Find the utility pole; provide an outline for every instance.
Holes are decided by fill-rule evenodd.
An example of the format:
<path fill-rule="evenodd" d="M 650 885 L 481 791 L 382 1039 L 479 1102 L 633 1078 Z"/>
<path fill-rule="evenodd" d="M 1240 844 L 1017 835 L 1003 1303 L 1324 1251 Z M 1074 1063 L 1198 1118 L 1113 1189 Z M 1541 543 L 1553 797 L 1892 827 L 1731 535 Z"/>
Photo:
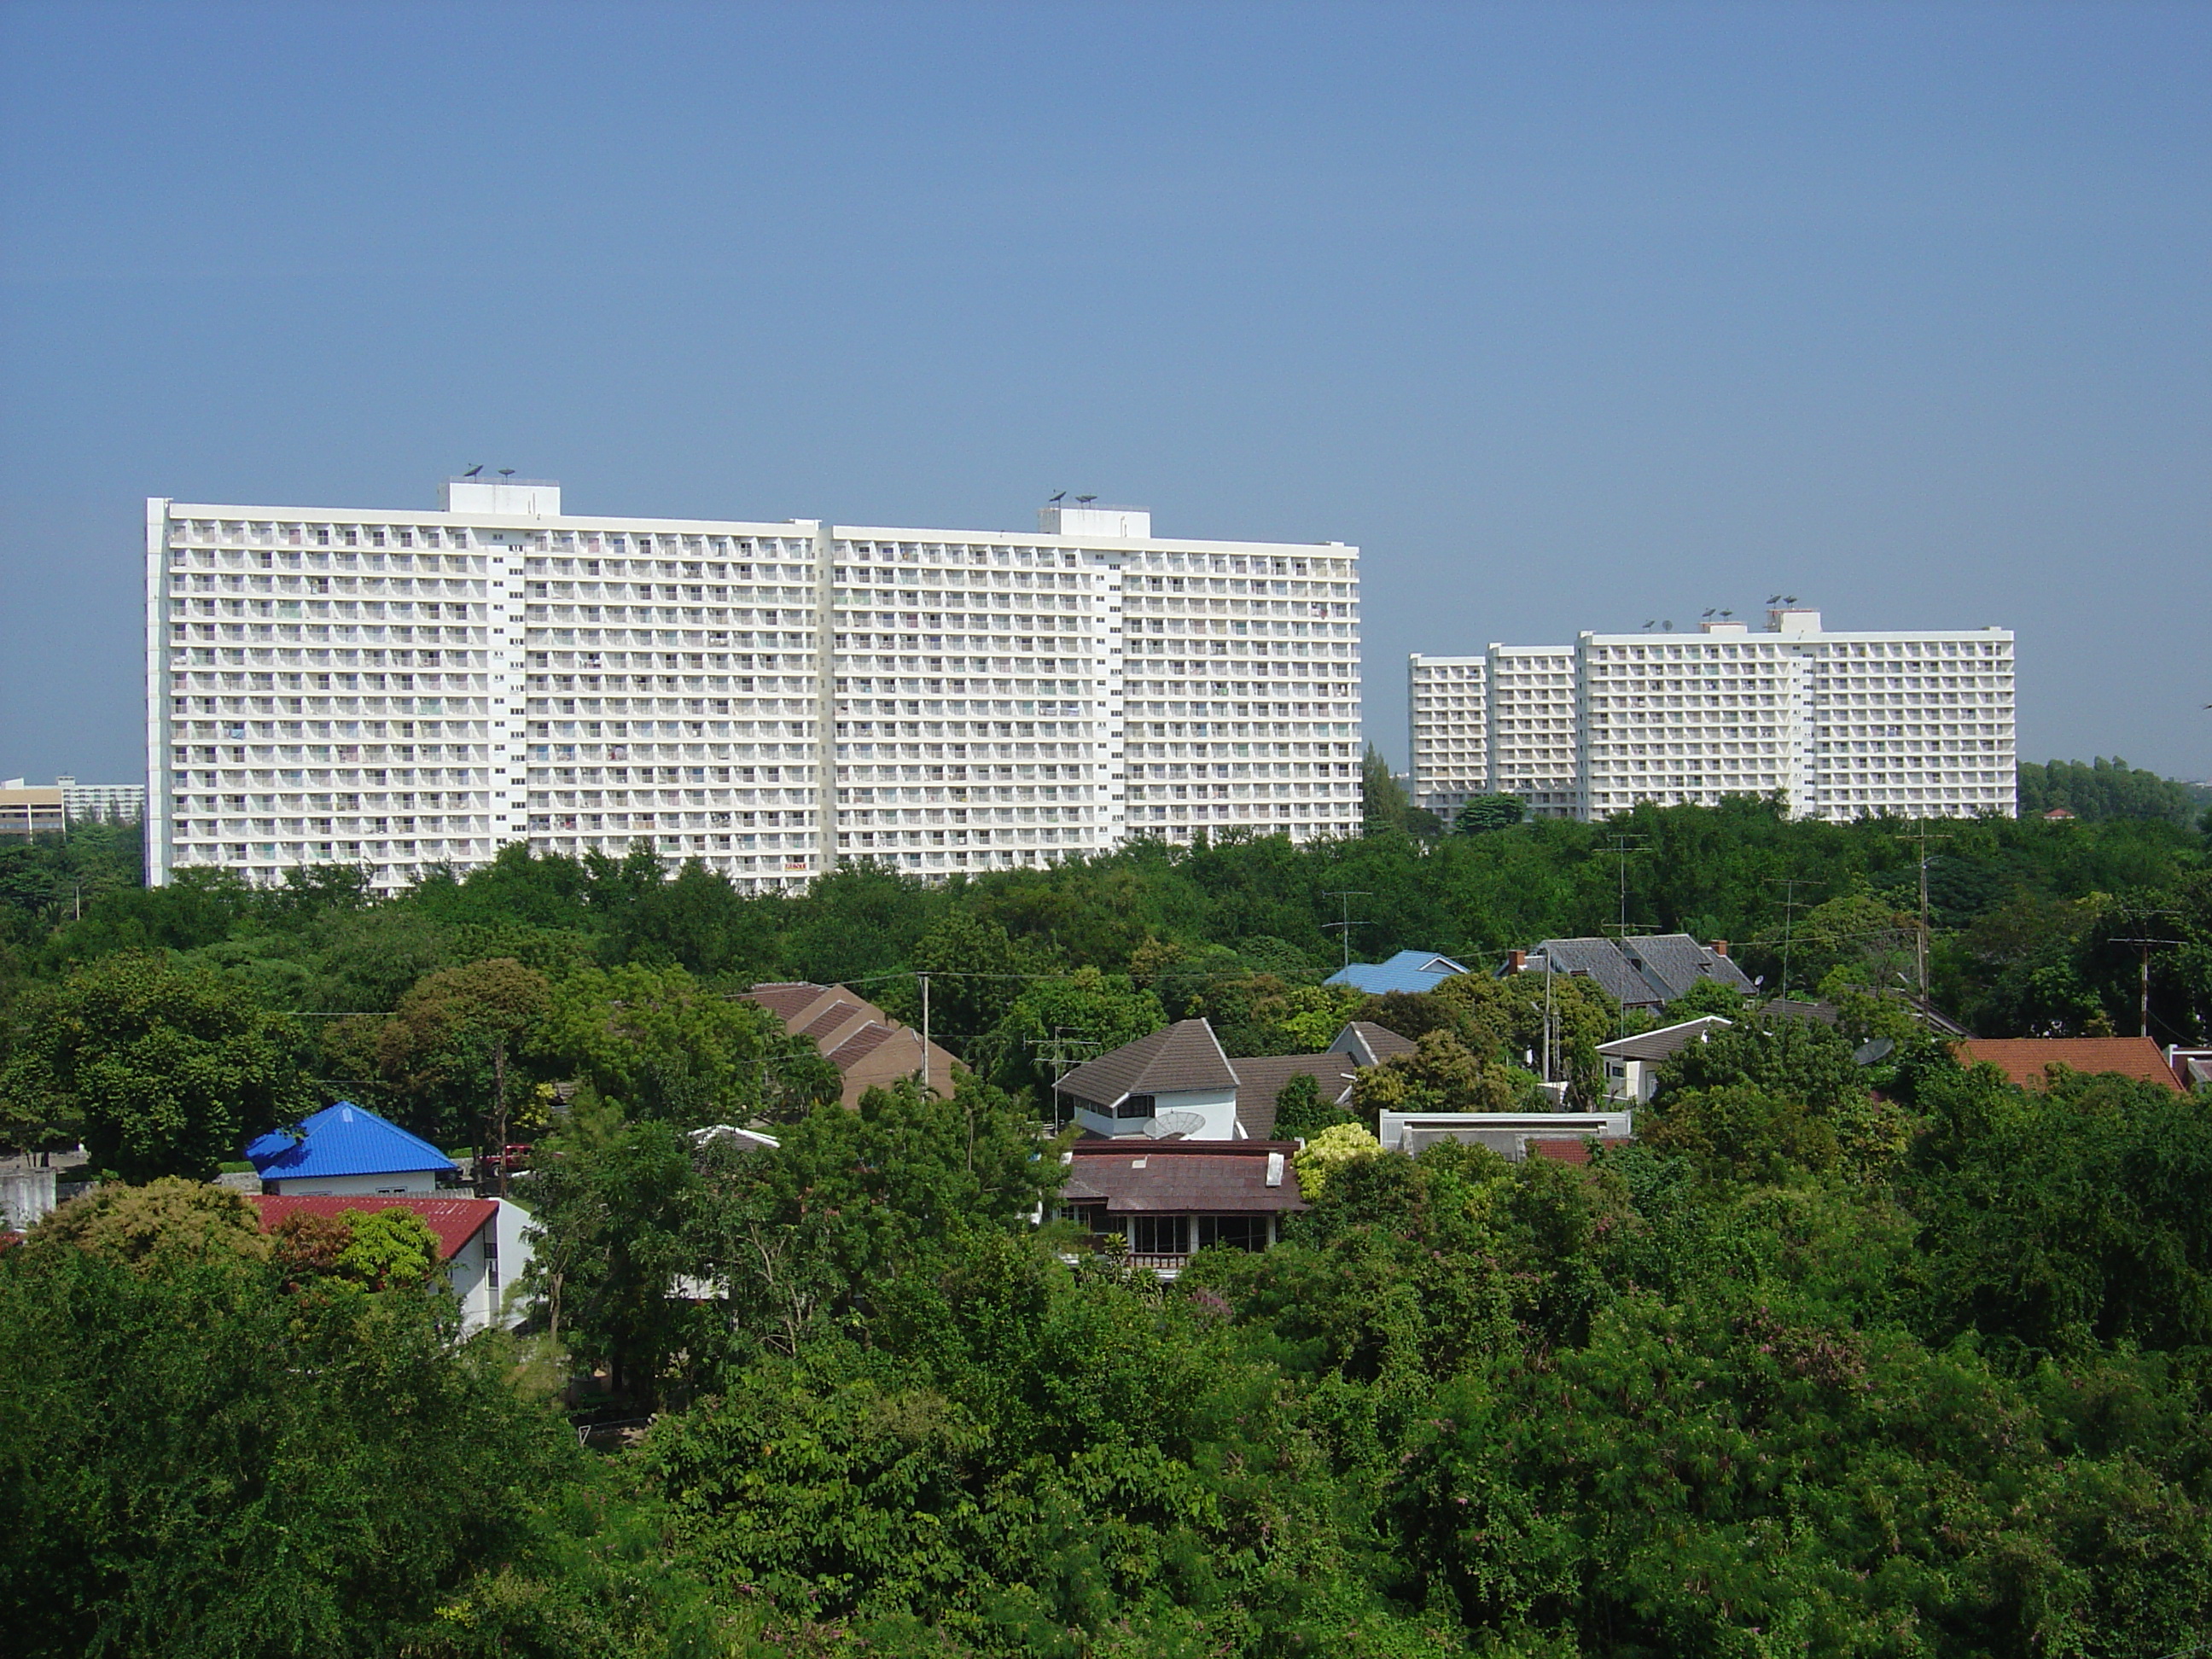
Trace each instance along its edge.
<path fill-rule="evenodd" d="M 495 1076 L 496 1139 L 498 1160 L 498 1197 L 507 1197 L 508 1179 L 508 1161 L 507 1150 L 508 1121 L 506 1080 L 506 1037 L 504 1032 L 495 1032 L 493 1055 Z"/>
<path fill-rule="evenodd" d="M 2109 943 L 2136 945 L 2139 951 L 2139 1035 L 2148 1037 L 2149 983 L 2148 963 L 2150 951 L 2156 946 L 2179 946 L 2184 942 L 2178 939 L 2114 936 Z M 2170 909 L 2140 913 L 2144 921 L 2152 916 L 2171 916 L 2179 914 Z"/>
<path fill-rule="evenodd" d="M 921 1085 L 925 1096 L 930 1091 L 930 1037 L 931 1023 L 930 1008 L 930 975 L 926 971 L 916 973 L 920 988 L 922 1024 Z"/>
<path fill-rule="evenodd" d="M 1913 833 L 1896 835 L 1892 838 L 1918 843 L 1918 925 L 1917 945 L 1918 988 L 1923 1024 L 1929 1021 L 1932 1010 L 1929 982 L 1930 939 L 1928 875 L 1929 860 L 1926 844 L 1931 840 L 1948 842 L 1954 837 L 1948 835 L 1930 835 L 1923 820 L 1919 829 Z"/>
<path fill-rule="evenodd" d="M 1322 925 L 1322 931 L 1340 931 L 1342 941 L 1342 967 L 1348 969 L 1350 928 L 1356 924 L 1349 918 L 1349 899 L 1353 896 L 1372 896 L 1371 892 L 1347 890 L 1324 891 L 1322 896 L 1338 896 L 1340 902 L 1340 921 L 1337 923 Z"/>

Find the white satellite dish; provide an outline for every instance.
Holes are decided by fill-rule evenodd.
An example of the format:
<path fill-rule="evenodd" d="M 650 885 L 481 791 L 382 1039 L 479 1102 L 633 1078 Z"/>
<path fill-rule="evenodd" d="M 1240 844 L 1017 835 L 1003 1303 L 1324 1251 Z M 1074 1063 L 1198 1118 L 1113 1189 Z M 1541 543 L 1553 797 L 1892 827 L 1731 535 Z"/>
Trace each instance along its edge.
<path fill-rule="evenodd" d="M 1206 1121 L 1202 1115 L 1187 1110 L 1171 1110 L 1159 1113 L 1147 1122 L 1144 1132 L 1148 1138 L 1160 1139 L 1176 1134 L 1192 1135 L 1204 1128 Z"/>

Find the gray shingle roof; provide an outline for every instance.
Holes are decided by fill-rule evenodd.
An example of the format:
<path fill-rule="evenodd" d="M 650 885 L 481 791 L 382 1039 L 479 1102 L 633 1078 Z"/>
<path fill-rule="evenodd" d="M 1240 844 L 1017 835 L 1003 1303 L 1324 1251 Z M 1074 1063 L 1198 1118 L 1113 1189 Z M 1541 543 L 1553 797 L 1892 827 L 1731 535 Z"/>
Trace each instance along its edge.
<path fill-rule="evenodd" d="M 1685 933 L 1631 936 L 1619 942 L 1601 936 L 1543 940 L 1528 953 L 1525 969 L 1541 973 L 1547 958 L 1553 971 L 1583 975 L 1594 980 L 1613 997 L 1628 1006 L 1655 1006 L 1676 1000 L 1702 979 L 1713 979 L 1747 996 L 1756 989 L 1733 959 Z"/>
<path fill-rule="evenodd" d="M 1596 1052 L 1608 1057 L 1650 1061 L 1664 1060 L 1692 1042 L 1701 1041 L 1712 1030 L 1727 1028 L 1734 1023 L 1721 1016 L 1707 1016 L 1596 1045 Z"/>
<path fill-rule="evenodd" d="M 1180 1021 L 1134 1041 L 1073 1069 L 1060 1080 L 1060 1093 L 1107 1108 L 1131 1094 L 1236 1089 L 1239 1081 L 1206 1019 Z"/>

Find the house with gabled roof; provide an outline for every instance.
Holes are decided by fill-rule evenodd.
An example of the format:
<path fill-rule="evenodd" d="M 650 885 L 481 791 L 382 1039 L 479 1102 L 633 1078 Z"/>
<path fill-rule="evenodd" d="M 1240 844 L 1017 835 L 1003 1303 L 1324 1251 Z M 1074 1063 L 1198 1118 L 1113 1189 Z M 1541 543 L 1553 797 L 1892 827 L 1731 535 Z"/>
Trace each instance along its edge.
<path fill-rule="evenodd" d="M 1350 963 L 1323 981 L 1328 984 L 1348 987 L 1372 996 L 1395 992 L 1421 993 L 1432 990 L 1445 979 L 1468 971 L 1465 965 L 1438 952 L 1405 949 L 1380 963 Z"/>
<path fill-rule="evenodd" d="M 2084 1074 L 2115 1073 L 2179 1093 L 2187 1090 L 2168 1058 L 2150 1037 L 2136 1036 L 2037 1038 L 1971 1038 L 1957 1043 L 1956 1055 L 1963 1065 L 1993 1064 L 2012 1082 L 2033 1091 L 2047 1088 L 2053 1066 Z"/>
<path fill-rule="evenodd" d="M 967 1069 L 957 1057 L 847 988 L 801 981 L 757 984 L 744 997 L 777 1017 L 789 1033 L 810 1039 L 841 1074 L 842 1104 L 854 1109 L 869 1087 L 888 1086 L 902 1078 L 915 1078 L 941 1094 L 951 1093 L 955 1071 Z"/>
<path fill-rule="evenodd" d="M 1712 980 L 1749 997 L 1758 988 L 1730 957 L 1726 939 L 1704 945 L 1686 933 L 1627 936 L 1620 940 L 1599 937 L 1545 939 L 1528 950 L 1510 951 L 1498 976 L 1525 973 L 1563 975 L 1589 978 L 1626 1007 L 1656 1011 L 1680 998 L 1701 981 Z"/>
<path fill-rule="evenodd" d="M 1126 1241 L 1131 1263 L 1172 1279 L 1196 1252 L 1211 1247 L 1263 1251 L 1279 1240 L 1283 1217 L 1305 1208 L 1291 1161 L 1297 1143 L 1278 1141 L 1116 1141 L 1100 1139 L 1079 1140 L 1062 1155 L 1067 1170 L 1059 1199 L 1059 1216 L 1080 1223 L 1095 1237 L 1118 1234 Z"/>
<path fill-rule="evenodd" d="M 459 1176 L 458 1166 L 441 1150 L 365 1108 L 342 1100 L 307 1117 L 294 1127 L 270 1131 L 246 1146 L 244 1157 L 253 1164 L 265 1194 L 300 1195 L 367 1195 L 428 1197 L 437 1193 L 440 1176 Z"/>
<path fill-rule="evenodd" d="M 405 1208 L 423 1221 L 435 1239 L 447 1281 L 459 1303 L 465 1332 L 520 1323 L 523 1316 L 506 1294 L 521 1278 L 533 1259 L 532 1218 L 526 1211 L 507 1200 L 492 1198 L 267 1194 L 250 1196 L 264 1232 L 273 1232 L 290 1215 L 305 1213 L 337 1218 L 350 1212 L 367 1213 L 394 1207 Z"/>
<path fill-rule="evenodd" d="M 1230 1059 L 1206 1018 L 1192 1018 L 1162 1028 L 1068 1072 L 1055 1086 L 1055 1100 L 1091 1134 L 1101 1137 L 1213 1141 L 1267 1139 L 1274 1133 L 1277 1100 L 1283 1088 L 1296 1076 L 1311 1076 L 1324 1103 L 1346 1104 L 1358 1070 L 1414 1048 L 1399 1035 L 1367 1021 L 1348 1024 L 1322 1053 Z"/>
<path fill-rule="evenodd" d="M 1659 1067 L 1686 1047 L 1708 1040 L 1713 1032 L 1730 1027 L 1734 1022 L 1716 1014 L 1681 1022 L 1596 1045 L 1596 1052 L 1603 1064 L 1608 1097 L 1642 1105 L 1653 1098 Z"/>

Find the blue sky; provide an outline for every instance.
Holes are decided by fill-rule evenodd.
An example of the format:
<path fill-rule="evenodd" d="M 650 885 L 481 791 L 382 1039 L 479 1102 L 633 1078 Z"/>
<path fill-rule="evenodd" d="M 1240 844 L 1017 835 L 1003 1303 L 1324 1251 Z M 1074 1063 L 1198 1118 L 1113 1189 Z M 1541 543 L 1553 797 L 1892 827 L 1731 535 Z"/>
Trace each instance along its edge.
<path fill-rule="evenodd" d="M 1367 729 L 1402 764 L 1405 653 L 1548 641 L 1796 592 L 1841 627 L 2010 625 L 2019 630 L 2023 757 L 2120 755 L 2174 775 L 2212 775 L 2212 491 L 2205 468 L 2212 428 L 2212 7 L 2136 5 L 752 5 L 15 4 L 0 22 L 0 772 L 142 776 L 142 498 L 431 507 L 438 478 L 476 461 L 562 480 L 576 510 L 1012 528 L 1059 488 L 1150 506 L 1163 534 L 1358 542 L 1365 552 Z"/>

